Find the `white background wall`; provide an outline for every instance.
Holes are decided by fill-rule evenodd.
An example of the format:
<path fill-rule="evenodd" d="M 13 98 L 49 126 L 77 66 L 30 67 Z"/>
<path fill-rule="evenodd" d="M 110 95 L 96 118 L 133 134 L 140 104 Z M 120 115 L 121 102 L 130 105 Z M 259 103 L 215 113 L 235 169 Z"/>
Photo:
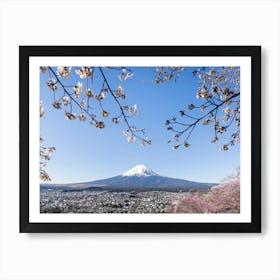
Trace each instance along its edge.
<path fill-rule="evenodd" d="M 279 22 L 280 4 L 278 0 L 242 1 L 200 1 L 106 1 L 14 1 L 2 0 L 0 4 L 1 40 L 0 124 L 1 129 L 0 222 L 0 280 L 17 279 L 157 279 L 247 279 L 280 280 L 280 250 L 279 167 L 279 107 L 280 103 L 279 78 Z M 263 234 L 19 234 L 19 209 L 18 112 L 18 45 L 103 45 L 262 45 L 262 136 Z"/>

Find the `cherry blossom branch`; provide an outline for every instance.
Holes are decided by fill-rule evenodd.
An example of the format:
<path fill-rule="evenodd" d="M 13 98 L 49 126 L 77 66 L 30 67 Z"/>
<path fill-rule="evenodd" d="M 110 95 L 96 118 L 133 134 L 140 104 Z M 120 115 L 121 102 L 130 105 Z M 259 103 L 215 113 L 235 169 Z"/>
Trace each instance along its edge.
<path fill-rule="evenodd" d="M 199 80 L 199 89 L 195 97 L 201 100 L 205 100 L 201 105 L 197 106 L 193 104 L 188 105 L 189 110 L 199 109 L 204 112 L 201 116 L 195 117 L 185 113 L 185 109 L 179 111 L 181 117 L 185 117 L 189 120 L 194 120 L 190 123 L 186 123 L 183 121 L 179 121 L 174 117 L 171 119 L 166 121 L 167 129 L 176 133 L 174 137 L 174 141 L 178 142 L 182 135 L 186 135 L 182 144 L 178 143 L 172 149 L 176 149 L 184 144 L 187 149 L 190 145 L 188 142 L 195 128 L 199 123 L 203 122 L 203 125 L 213 124 L 215 137 L 211 142 L 213 143 L 218 141 L 217 133 L 223 134 L 232 125 L 235 120 L 236 122 L 237 130 L 231 134 L 229 143 L 222 146 L 220 150 L 228 150 L 228 145 L 233 145 L 239 141 L 240 109 L 240 101 L 236 100 L 240 95 L 239 85 L 240 81 L 240 67 L 230 67 L 208 68 L 203 67 L 203 68 L 193 71 L 193 76 L 197 76 Z M 176 129 L 177 126 L 185 128 L 182 129 Z M 219 111 L 222 106 L 224 106 L 220 113 Z M 224 122 L 226 124 L 220 124 L 220 121 Z"/>
<path fill-rule="evenodd" d="M 196 120 L 193 123 L 189 124 L 182 123 L 177 121 L 176 118 L 170 119 L 172 120 L 167 120 L 166 122 L 168 125 L 173 124 L 184 126 L 186 126 L 186 128 L 180 131 L 172 129 L 170 129 L 170 125 L 168 130 L 172 130 L 178 133 L 175 136 L 175 140 L 177 139 L 185 133 L 188 132 L 188 133 L 184 141 L 184 145 L 187 147 L 189 146 L 188 141 L 197 124 L 199 123 L 208 116 L 211 116 L 214 112 L 215 114 L 214 120 L 217 120 L 217 113 L 219 108 L 226 103 L 240 95 L 240 93 L 237 93 L 235 94 L 223 101 L 219 104 L 215 104 L 215 105 L 211 104 L 205 107 L 206 108 L 210 106 L 215 106 L 214 108 L 208 111 L 200 117 L 199 118 L 195 118 L 186 114 L 182 113 L 180 115 L 185 116 Z M 231 117 L 231 122 L 226 126 L 223 127 L 225 128 L 229 127 L 232 123 L 234 118 L 233 119 L 234 116 Z M 217 137 L 216 133 L 218 133 L 214 125 L 215 135 L 215 137 Z M 180 146 L 177 145 L 175 146 L 175 149 Z M 209 123 L 204 123 L 205 125 Z M 179 111 L 182 112 L 184 111 Z"/>
<path fill-rule="evenodd" d="M 47 68 L 52 72 L 52 73 L 55 77 L 57 81 L 61 86 L 63 89 L 65 94 L 67 94 L 67 95 L 71 100 L 72 101 L 79 107 L 79 109 L 85 113 L 86 113 L 86 115 L 90 117 L 90 119 L 96 123 L 98 123 L 98 122 L 95 117 L 91 114 L 77 102 L 69 92 L 64 85 L 60 80 L 60 79 L 53 69 L 50 67 Z M 71 110 L 72 111 L 72 107 Z M 72 112 L 70 113 L 72 114 Z"/>
<path fill-rule="evenodd" d="M 143 141 L 150 145 L 151 141 L 152 140 L 145 139 L 137 135 L 135 132 L 134 126 L 131 126 L 128 121 L 127 117 L 124 111 L 123 107 L 120 103 L 118 99 L 111 88 L 107 79 L 104 73 L 104 72 L 100 66 L 99 68 L 100 72 L 103 78 L 110 93 L 113 98 L 118 105 L 121 112 L 121 116 L 122 116 L 127 126 L 128 130 L 129 131 L 131 136 L 139 139 L 143 142 Z M 141 130 L 136 130 L 137 132 Z M 141 131 L 143 131 L 142 129 Z"/>
<path fill-rule="evenodd" d="M 163 83 L 164 83 L 173 79 L 174 78 L 175 83 L 176 81 L 176 80 L 179 76 L 180 72 L 184 71 L 185 69 L 185 67 L 178 66 L 176 67 L 156 67 L 156 70 L 154 71 L 156 74 L 154 81 L 156 84 Z"/>
<path fill-rule="evenodd" d="M 75 113 L 72 113 L 72 104 L 75 104 L 82 112 L 79 116 L 79 120 L 85 121 L 87 116 L 93 121 L 96 127 L 100 128 L 104 128 L 105 126 L 104 122 L 101 122 L 96 119 L 96 115 L 90 113 L 89 110 L 94 108 L 89 105 L 90 97 L 94 97 L 98 101 L 99 105 L 102 110 L 102 116 L 106 117 L 110 114 L 102 107 L 102 100 L 106 97 L 106 93 L 110 93 L 114 101 L 118 106 L 120 110 L 120 114 L 118 117 L 112 118 L 113 123 L 119 123 L 119 118 L 122 117 L 127 127 L 124 133 L 127 137 L 128 142 L 134 142 L 136 138 L 142 141 L 142 145 L 151 144 L 151 139 L 141 137 L 138 133 L 144 133 L 144 129 L 137 129 L 134 125 L 130 125 L 125 111 L 128 111 L 129 113 L 136 114 L 136 105 L 130 107 L 126 105 L 124 107 L 120 102 L 118 97 L 125 99 L 125 95 L 121 86 L 115 91 L 111 88 L 103 70 L 102 67 L 98 67 L 103 81 L 103 85 L 99 94 L 94 96 L 93 92 L 89 89 L 86 90 L 87 102 L 83 99 L 83 105 L 76 100 L 82 91 L 82 83 L 78 82 L 78 84 L 73 86 L 74 92 L 73 94 L 70 93 L 67 86 L 61 81 L 60 77 L 63 76 L 67 79 L 69 77 L 71 72 L 69 67 L 59 67 L 57 72 L 51 67 L 43 67 L 48 69 L 50 77 L 50 79 L 47 85 L 54 93 L 54 101 L 53 106 L 57 109 L 61 109 L 60 105 L 61 105 L 60 101 L 64 99 L 65 95 L 69 99 L 65 105 L 65 106 L 70 105 L 70 112 L 65 111 L 65 115 L 67 119 L 72 120 L 76 118 Z M 81 77 L 79 78 L 86 78 L 86 84 L 88 89 L 88 77 L 93 77 L 94 67 L 83 67 L 75 72 Z M 121 74 L 118 76 L 120 80 L 125 80 L 133 76 L 134 74 L 130 69 L 123 67 L 105 67 L 114 70 L 121 70 Z M 58 85 L 61 86 L 64 95 L 57 101 L 55 97 L 55 94 L 58 89 Z M 76 98 L 73 97 L 74 93 Z"/>

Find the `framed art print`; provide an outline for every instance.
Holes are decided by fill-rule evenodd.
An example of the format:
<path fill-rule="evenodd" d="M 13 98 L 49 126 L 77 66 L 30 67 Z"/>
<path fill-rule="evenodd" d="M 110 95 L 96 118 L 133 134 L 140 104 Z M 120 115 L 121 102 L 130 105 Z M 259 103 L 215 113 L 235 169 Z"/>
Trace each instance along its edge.
<path fill-rule="evenodd" d="M 261 232 L 261 47 L 257 46 L 19 46 L 20 104 L 20 232 Z"/>

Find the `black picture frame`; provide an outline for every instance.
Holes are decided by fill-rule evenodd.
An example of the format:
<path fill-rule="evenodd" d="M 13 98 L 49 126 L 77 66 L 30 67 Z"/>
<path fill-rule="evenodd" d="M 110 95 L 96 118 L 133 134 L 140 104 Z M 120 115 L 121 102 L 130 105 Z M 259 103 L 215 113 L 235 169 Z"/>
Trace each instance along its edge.
<path fill-rule="evenodd" d="M 261 233 L 261 46 L 19 46 L 19 81 L 20 121 L 20 228 L 21 233 L 116 233 L 219 233 Z M 33 223 L 29 221 L 29 111 L 29 67 L 29 58 L 33 56 L 142 56 L 246 56 L 251 58 L 251 183 L 251 223 Z"/>

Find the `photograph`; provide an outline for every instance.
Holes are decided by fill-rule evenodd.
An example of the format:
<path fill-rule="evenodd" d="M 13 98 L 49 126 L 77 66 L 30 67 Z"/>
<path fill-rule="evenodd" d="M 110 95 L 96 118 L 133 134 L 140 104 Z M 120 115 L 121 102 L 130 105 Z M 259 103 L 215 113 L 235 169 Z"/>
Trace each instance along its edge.
<path fill-rule="evenodd" d="M 162 67 L 101 66 L 71 66 L 40 66 L 40 130 L 40 213 L 47 213 L 191 213 L 240 213 L 240 183 L 239 176 L 240 154 L 239 146 L 240 130 L 240 68 L 231 66 L 207 67 L 171 66 Z"/>

